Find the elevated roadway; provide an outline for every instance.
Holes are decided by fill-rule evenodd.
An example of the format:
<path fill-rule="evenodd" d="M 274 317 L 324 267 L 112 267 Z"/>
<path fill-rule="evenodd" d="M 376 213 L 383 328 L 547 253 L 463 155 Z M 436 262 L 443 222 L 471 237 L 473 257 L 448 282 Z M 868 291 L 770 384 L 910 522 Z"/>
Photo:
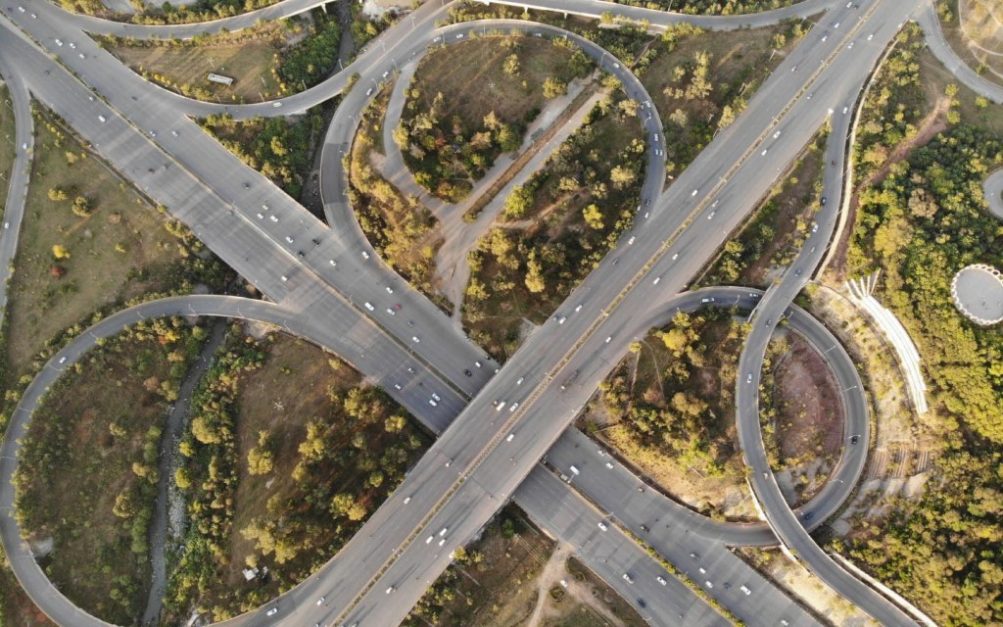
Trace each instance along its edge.
<path fill-rule="evenodd" d="M 399 621 L 401 611 L 423 592 L 423 581 L 434 577 L 448 562 L 448 555 L 424 552 L 421 537 L 445 530 L 458 546 L 470 538 L 527 473 L 530 466 L 569 423 L 610 363 L 614 363 L 624 344 L 612 347 L 603 338 L 621 337 L 625 314 L 650 301 L 654 277 L 661 277 L 665 289 L 679 289 L 768 189 L 773 175 L 765 175 L 763 162 L 783 169 L 828 114 L 827 108 L 840 107 L 850 88 L 858 85 L 896 29 L 899 16 L 888 2 L 872 2 L 861 8 L 834 9 L 820 21 L 810 45 L 801 45 L 765 85 L 740 119 L 712 143 L 653 209 L 653 224 L 638 232 L 635 243 L 622 246 L 571 296 L 568 306 L 584 305 L 583 315 L 560 312 L 536 334 L 546 334 L 547 342 L 529 341 L 463 413 L 414 470 L 406 483 L 414 487 L 412 504 L 404 508 L 394 497 L 373 516 L 362 533 L 346 546 L 325 575 L 336 589 L 337 605 L 348 609 L 335 618 L 377 624 Z M 520 439 L 520 446 L 504 446 L 508 434 Z M 517 390 L 516 377 L 531 382 L 531 387 Z M 363 572 L 374 573 L 360 585 Z"/>
<path fill-rule="evenodd" d="M 786 551 L 842 596 L 848 599 L 881 623 L 887 625 L 905 625 L 917 622 L 900 607 L 838 564 L 815 543 L 806 528 L 817 511 L 812 508 L 802 508 L 797 514 L 789 507 L 770 466 L 763 438 L 758 408 L 761 371 L 770 339 L 777 324 L 792 313 L 791 304 L 825 256 L 828 243 L 839 217 L 833 207 L 841 206 L 845 163 L 845 143 L 851 123 L 850 115 L 834 117 L 834 136 L 843 140 L 828 143 L 825 156 L 824 187 L 829 195 L 811 227 L 805 246 L 779 280 L 764 295 L 750 317 L 751 330 L 746 339 L 739 361 L 736 385 L 736 420 L 740 446 L 750 471 L 749 482 L 760 509 Z M 843 433 L 844 449 L 867 448 L 870 436 L 869 422 L 865 421 Z M 844 404 L 862 385 L 854 367 L 851 380 L 841 379 L 840 390 Z M 899 26 L 891 22 L 879 26 L 885 42 L 898 30 Z M 905 21 L 916 7 L 907 6 L 899 8 L 898 19 Z M 866 459 L 858 456 L 855 475 L 859 477 Z M 865 77 L 861 77 L 858 93 L 862 90 Z"/>
<path fill-rule="evenodd" d="M 614 263 L 609 264 L 606 266 L 611 267 L 615 267 L 616 265 L 615 261 Z M 796 65 L 791 71 L 793 72 L 791 73 L 796 73 L 797 71 Z M 733 129 L 730 129 L 724 133 L 726 135 L 731 134 L 731 130 Z M 714 218 L 713 215 L 707 214 L 709 215 L 708 221 L 713 219 Z M 764 138 L 765 137 L 760 137 L 756 140 L 759 141 L 761 143 Z M 583 319 L 580 317 L 576 316 L 575 319 L 577 321 Z M 704 203 L 703 208 L 706 209 L 707 205 L 708 204 Z M 576 385 L 576 387 L 585 387 L 584 383 L 583 385 L 580 386 Z M 618 345 L 622 344 L 621 343 L 618 339 Z M 792 95 L 798 91 L 796 89 L 793 94 L 792 92 Z M 832 97 L 830 93 L 829 98 L 830 100 Z M 622 265 L 621 268 L 626 267 L 626 263 L 623 267 Z M 39 79 L 43 82 L 44 82 L 44 79 Z M 130 114 L 129 118 L 131 119 L 132 117 Z M 770 147 L 769 149 L 771 150 L 774 148 Z M 641 239 L 639 236 L 639 244 Z M 721 163 L 728 163 L 726 162 L 718 162 Z M 815 101 L 821 101 L 821 99 L 817 100 Z M 163 136 L 162 131 L 161 132 L 161 136 Z M 125 94 L 122 94 L 123 98 Z M 713 209 L 711 212 L 711 214 L 713 213 Z M 666 255 L 662 257 L 667 257 L 667 255 Z M 750 104 L 750 109 L 752 108 Z M 681 205 L 682 205 L 682 203 L 678 203 Z M 615 275 L 617 273 L 614 273 L 614 277 Z M 807 124 L 810 125 L 810 122 Z M 783 148 L 786 149 L 790 149 L 788 148 Z M 140 173 L 135 173 L 138 174 L 142 174 Z M 451 376 L 447 377 L 450 378 L 451 378 Z M 54 98 L 52 99 L 56 99 L 58 98 Z M 736 152 L 734 153 L 738 153 L 740 152 Z M 680 199 L 676 199 L 677 201 Z M 627 275 L 628 277 L 630 276 L 628 275 Z M 613 335 L 609 336 L 612 337 L 612 336 Z M 89 76 L 88 79 L 89 81 Z M 105 122 L 100 122 L 103 123 Z M 781 160 L 782 162 L 782 157 Z M 236 186 L 236 181 L 235 184 Z M 244 188 L 247 189 L 249 188 Z"/>
<path fill-rule="evenodd" d="M 0 74 L 6 82 L 14 116 L 14 140 L 15 156 L 7 183 L 7 194 L 3 211 L 3 222 L 0 226 L 0 328 L 3 328 L 3 319 L 6 314 L 8 284 L 12 274 L 28 188 L 32 154 L 34 145 L 33 128 L 33 118 L 30 103 L 30 97 L 25 82 L 6 59 L 0 56 Z"/>

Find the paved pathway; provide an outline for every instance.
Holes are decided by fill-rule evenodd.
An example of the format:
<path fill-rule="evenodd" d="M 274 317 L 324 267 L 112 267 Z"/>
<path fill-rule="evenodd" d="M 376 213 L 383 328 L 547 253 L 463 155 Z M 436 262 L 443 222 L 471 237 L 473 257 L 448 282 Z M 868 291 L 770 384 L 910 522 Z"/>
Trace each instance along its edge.
<path fill-rule="evenodd" d="M 981 76 L 965 63 L 949 44 L 944 34 L 941 23 L 932 0 L 925 0 L 925 5 L 918 15 L 917 20 L 924 32 L 927 45 L 931 51 L 958 80 L 976 93 L 985 97 L 999 104 L 1003 104 L 1003 87 Z"/>

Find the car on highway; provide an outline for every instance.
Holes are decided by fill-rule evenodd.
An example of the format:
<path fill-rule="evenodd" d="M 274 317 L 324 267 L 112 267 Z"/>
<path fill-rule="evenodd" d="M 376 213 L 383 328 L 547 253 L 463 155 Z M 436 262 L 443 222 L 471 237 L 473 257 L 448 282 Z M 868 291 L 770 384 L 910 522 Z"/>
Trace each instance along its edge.
<path fill-rule="evenodd" d="M 321 596 L 317 601 L 316 604 L 317 606 L 321 606 L 325 602 L 326 598 L 325 596 Z"/>
<path fill-rule="evenodd" d="M 614 467 L 613 463 L 608 461 L 605 464 L 605 465 L 607 469 L 613 469 Z"/>
<path fill-rule="evenodd" d="M 747 384 L 751 384 L 752 382 L 752 375 L 753 374 L 749 373 L 746 380 Z"/>
<path fill-rule="evenodd" d="M 272 607 L 274 608 L 270 608 L 266 613 L 266 616 L 270 617 L 276 615 L 279 611 L 277 607 Z"/>
<path fill-rule="evenodd" d="M 603 521 L 599 521 L 597 524 L 598 528 L 603 531 L 607 531 L 608 527 Z"/>
<path fill-rule="evenodd" d="M 413 343 L 420 343 L 420 341 L 421 341 L 419 337 L 415 335 L 411 339 Z"/>
<path fill-rule="evenodd" d="M 747 596 L 751 596 L 751 589 L 746 586 L 744 584 L 740 586 L 740 590 Z"/>
<path fill-rule="evenodd" d="M 656 580 L 660 585 L 665 586 L 667 585 L 667 580 L 663 577 L 660 575 L 656 577 Z"/>

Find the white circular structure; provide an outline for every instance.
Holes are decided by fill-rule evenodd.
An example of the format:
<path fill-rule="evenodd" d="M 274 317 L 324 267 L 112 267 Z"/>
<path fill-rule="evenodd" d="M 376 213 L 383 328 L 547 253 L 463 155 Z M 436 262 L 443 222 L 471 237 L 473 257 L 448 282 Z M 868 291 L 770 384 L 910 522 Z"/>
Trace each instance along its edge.
<path fill-rule="evenodd" d="M 957 273 L 952 281 L 951 292 L 954 303 L 958 310 L 975 323 L 984 326 L 994 325 L 1003 321 L 1003 273 L 991 266 L 984 264 L 973 264 L 964 268 Z"/>
<path fill-rule="evenodd" d="M 999 219 L 1003 221 L 1003 169 L 999 169 L 984 180 L 983 185 L 984 193 L 989 206 L 990 213 Z"/>

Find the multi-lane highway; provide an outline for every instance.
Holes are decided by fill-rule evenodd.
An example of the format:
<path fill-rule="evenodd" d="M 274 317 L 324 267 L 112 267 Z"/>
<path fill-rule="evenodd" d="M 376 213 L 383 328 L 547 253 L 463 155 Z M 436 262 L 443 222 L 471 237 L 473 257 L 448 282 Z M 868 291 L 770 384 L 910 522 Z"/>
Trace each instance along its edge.
<path fill-rule="evenodd" d="M 876 2 L 829 11 L 809 37 L 811 45 L 801 45 L 766 84 L 759 94 L 737 122 L 718 137 L 655 205 L 652 220 L 631 245 L 625 244 L 608 259 L 570 298 L 568 307 L 583 304 L 581 315 L 564 310 L 535 333 L 547 336 L 547 343 L 529 341 L 471 403 L 412 472 L 402 491 L 412 497 L 408 506 L 393 497 L 331 563 L 324 574 L 335 590 L 338 618 L 388 624 L 400 620 L 409 605 L 448 562 L 448 553 L 426 550 L 421 537 L 446 530 L 447 546 L 459 546 L 474 534 L 567 425 L 610 363 L 614 363 L 624 348 L 604 341 L 621 331 L 628 311 L 636 314 L 651 297 L 653 277 L 661 276 L 666 289 L 679 289 L 768 189 L 773 177 L 764 175 L 762 163 L 785 167 L 833 108 L 841 110 L 911 7 Z M 520 439 L 520 446 L 505 446 L 508 434 Z M 520 389 L 514 381 L 522 377 L 530 386 Z M 702 247 L 689 245 L 698 237 Z"/>
<path fill-rule="evenodd" d="M 535 333 L 546 342 L 531 342 L 490 382 L 490 368 L 469 368 L 483 354 L 452 332 L 437 311 L 399 282 L 387 283 L 386 273 L 318 224 L 295 203 L 207 139 L 184 116 L 187 99 L 150 88 L 75 30 L 75 21 L 53 7 L 39 5 L 37 16 L 9 14 L 49 49 L 57 37 L 76 43 L 80 51 L 61 60 L 108 101 L 95 100 L 85 87 L 30 44 L 11 35 L 0 38 L 3 53 L 14 59 L 36 95 L 94 143 L 95 148 L 192 228 L 221 256 L 271 297 L 321 326 L 341 324 L 351 341 L 346 358 L 363 357 L 379 343 L 372 337 L 393 338 L 408 355 L 381 380 L 392 394 L 400 382 L 414 383 L 413 363 L 433 373 L 419 382 L 455 390 L 458 403 L 443 403 L 442 416 L 456 414 L 461 397 L 482 390 L 412 473 L 406 484 L 309 586 L 336 589 L 326 615 L 300 605 L 289 614 L 288 623 L 336 616 L 384 625 L 400 619 L 431 579 L 448 563 L 448 551 L 469 539 L 512 492 L 573 417 L 594 386 L 625 350 L 634 316 L 648 310 L 663 290 L 678 291 L 747 213 L 829 113 L 841 110 L 894 30 L 898 16 L 889 0 L 833 8 L 766 84 L 737 122 L 721 134 L 653 207 L 651 220 L 592 274 L 553 320 Z M 358 300 L 377 296 L 407 299 L 411 326 L 399 319 L 369 318 Z M 447 542 L 431 556 L 422 550 L 421 534 L 442 532 Z M 385 53 L 368 55 L 366 71 L 375 75 L 394 60 Z M 238 115 L 283 110 L 286 101 L 239 108 Z M 411 24 L 416 33 L 419 22 L 431 32 L 432 23 L 420 8 Z M 401 495 L 413 489 L 411 505 L 402 506 Z M 898 3 L 901 16 L 908 15 L 909 3 Z M 292 0 L 272 8 L 291 10 Z M 316 90 L 300 104 L 324 94 Z M 424 338 L 409 330 L 422 326 Z M 505 447 L 508 434 L 518 445 Z M 441 8 L 429 3 L 428 15 Z"/>

